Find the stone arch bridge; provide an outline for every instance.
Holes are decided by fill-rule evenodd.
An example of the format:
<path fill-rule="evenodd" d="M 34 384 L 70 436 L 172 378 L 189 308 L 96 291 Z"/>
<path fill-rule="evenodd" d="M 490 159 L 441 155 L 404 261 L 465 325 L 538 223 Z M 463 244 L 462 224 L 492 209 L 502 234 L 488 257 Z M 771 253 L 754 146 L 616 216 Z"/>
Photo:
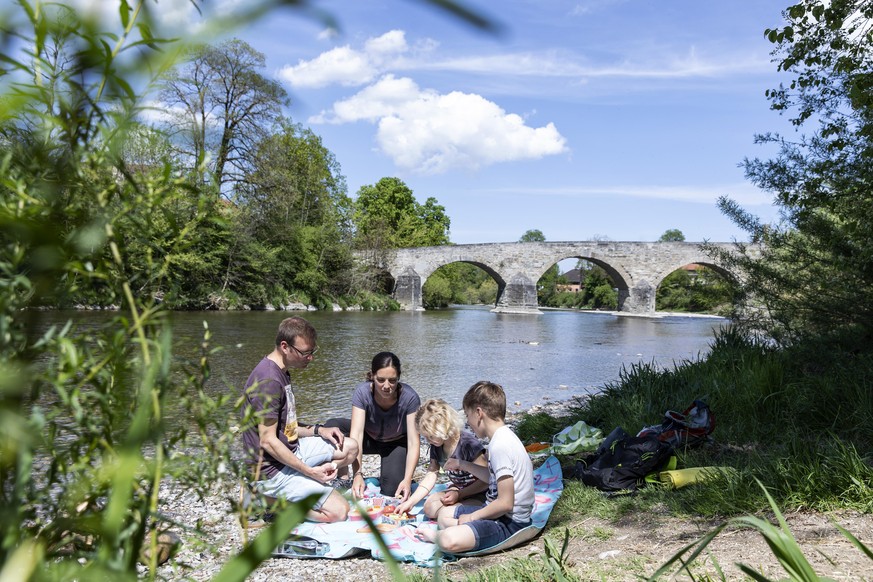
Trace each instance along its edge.
<path fill-rule="evenodd" d="M 711 268 L 723 275 L 735 279 L 735 275 L 703 251 L 700 243 L 678 242 L 641 242 L 590 241 L 586 242 L 545 242 L 469 244 L 397 249 L 376 253 L 365 251 L 358 254 L 358 259 L 386 271 L 394 280 L 394 297 L 405 310 L 422 310 L 422 287 L 430 275 L 440 267 L 456 262 L 472 264 L 484 270 L 496 281 L 498 288 L 495 312 L 524 313 L 540 313 L 537 301 L 537 281 L 555 263 L 568 258 L 584 259 L 603 268 L 612 279 L 618 290 L 618 307 L 620 311 L 632 313 L 650 313 L 655 311 L 655 294 L 658 286 L 668 274 L 688 264 L 695 263 Z M 728 250 L 735 249 L 735 243 L 709 243 L 713 246 Z"/>

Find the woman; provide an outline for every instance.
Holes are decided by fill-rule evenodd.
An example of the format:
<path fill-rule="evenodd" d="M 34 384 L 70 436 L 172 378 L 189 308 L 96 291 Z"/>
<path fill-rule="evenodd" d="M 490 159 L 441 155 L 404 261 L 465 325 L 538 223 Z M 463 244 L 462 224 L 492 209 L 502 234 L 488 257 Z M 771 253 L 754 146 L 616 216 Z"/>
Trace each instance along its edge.
<path fill-rule="evenodd" d="M 345 435 L 351 437 L 361 444 L 357 458 L 353 462 L 352 494 L 357 498 L 362 498 L 366 486 L 362 472 L 362 454 L 378 454 L 381 458 L 380 488 L 383 495 L 397 497 L 404 502 L 410 495 L 413 475 L 419 459 L 420 449 L 419 433 L 415 420 L 416 414 L 420 406 L 420 399 L 416 392 L 407 384 L 400 382 L 401 366 L 399 358 L 391 352 L 381 352 L 373 358 L 367 380 L 357 386 L 352 397 L 352 419 L 330 419 L 324 426 L 338 426 Z"/>

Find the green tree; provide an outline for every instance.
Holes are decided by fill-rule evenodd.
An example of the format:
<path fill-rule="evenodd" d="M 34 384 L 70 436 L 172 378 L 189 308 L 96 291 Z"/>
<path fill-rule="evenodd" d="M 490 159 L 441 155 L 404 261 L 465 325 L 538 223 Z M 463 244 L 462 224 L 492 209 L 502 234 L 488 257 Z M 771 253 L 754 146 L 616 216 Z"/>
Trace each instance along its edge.
<path fill-rule="evenodd" d="M 181 155 L 194 168 L 210 159 L 210 177 L 217 190 L 225 193 L 229 190 L 224 185 L 233 186 L 250 170 L 249 163 L 258 144 L 269 135 L 281 118 L 282 107 L 288 104 L 287 93 L 278 82 L 264 77 L 258 70 L 265 68 L 265 56 L 240 39 L 232 39 L 215 46 L 205 46 L 193 52 L 186 66 L 172 70 L 166 80 L 160 99 L 174 112 L 168 125 L 179 145 Z"/>
<path fill-rule="evenodd" d="M 387 177 L 379 180 L 376 184 L 361 186 L 354 203 L 354 219 L 357 247 L 364 249 L 386 249 L 449 244 L 450 219 L 445 213 L 445 208 L 439 204 L 435 198 L 428 198 L 423 206 L 416 201 L 412 190 L 401 180 L 394 177 Z"/>
<path fill-rule="evenodd" d="M 103 25 L 64 5 L 18 3 L 19 11 L 5 13 L 4 29 L 14 30 L 21 43 L 0 43 L 4 80 L 0 132 L 12 147 L 3 151 L 0 176 L 0 368 L 0 528 L 0 569 L 22 579 L 133 579 L 142 548 L 152 547 L 168 520 L 157 511 L 161 481 L 170 474 L 195 495 L 218 478 L 220 464 L 232 475 L 237 467 L 226 447 L 229 434 L 221 404 L 202 390 L 207 373 L 208 336 L 204 337 L 203 361 L 185 373 L 173 363 L 170 323 L 148 290 L 159 287 L 168 275 L 172 256 L 185 250 L 201 216 L 198 211 L 174 214 L 183 199 L 197 210 L 202 194 L 190 188 L 190 180 L 158 155 L 139 165 L 138 146 L 154 137 L 132 122 L 146 99 L 132 90 L 129 70 L 139 72 L 138 82 L 150 87 L 148 72 L 165 69 L 169 43 L 153 36 L 148 6 L 121 5 L 117 23 Z M 63 304 L 67 297 L 96 296 L 120 309 L 107 325 L 76 329 L 70 324 L 41 332 L 28 328 L 27 307 Z M 175 405 L 187 420 L 177 431 L 164 418 Z M 155 576 L 156 562 L 150 558 L 147 569 Z M 197 456 L 184 452 L 199 444 Z M 177 460 L 168 462 L 169 450 Z"/>
<path fill-rule="evenodd" d="M 667 276 L 659 286 L 656 296 L 656 309 L 664 311 L 681 311 L 706 313 L 729 314 L 730 310 L 730 305 L 733 299 L 733 284 L 711 269 L 699 265 L 694 274 L 684 269 L 680 269 Z"/>
<path fill-rule="evenodd" d="M 544 242 L 547 240 L 541 230 L 537 229 L 528 230 L 520 237 L 519 242 Z"/>
<path fill-rule="evenodd" d="M 685 241 L 685 237 L 681 230 L 675 229 L 668 229 L 662 234 L 658 240 L 658 242 L 681 242 Z"/>
<path fill-rule="evenodd" d="M 741 312 L 747 320 L 751 314 L 764 313 L 766 320 L 751 323 L 766 326 L 778 340 L 789 342 L 808 334 L 826 334 L 839 329 L 860 329 L 865 337 L 873 337 L 873 198 L 869 185 L 873 179 L 873 38 L 869 33 L 873 3 L 857 0 L 803 0 L 786 9 L 787 25 L 765 32 L 774 44 L 780 70 L 793 76 L 791 82 L 766 92 L 773 110 L 790 115 L 793 126 L 806 132 L 791 139 L 769 132 L 755 137 L 758 143 L 775 145 L 780 152 L 772 159 L 746 159 L 743 164 L 747 178 L 772 195 L 782 211 L 783 221 L 775 225 L 764 224 L 727 198 L 720 199 L 721 210 L 749 232 L 752 242 L 763 244 L 760 248 L 741 245 L 739 255 L 722 257 L 744 273 Z"/>
<path fill-rule="evenodd" d="M 496 302 L 497 283 L 482 269 L 472 264 L 466 263 L 453 263 L 439 268 L 429 277 L 422 290 L 425 308 L 446 307 L 449 303 L 460 304 L 492 304 Z"/>
<path fill-rule="evenodd" d="M 609 277 L 603 269 L 597 266 L 593 266 L 590 270 L 588 270 L 583 281 L 582 304 L 585 308 L 594 309 L 617 309 L 617 294 Z"/>

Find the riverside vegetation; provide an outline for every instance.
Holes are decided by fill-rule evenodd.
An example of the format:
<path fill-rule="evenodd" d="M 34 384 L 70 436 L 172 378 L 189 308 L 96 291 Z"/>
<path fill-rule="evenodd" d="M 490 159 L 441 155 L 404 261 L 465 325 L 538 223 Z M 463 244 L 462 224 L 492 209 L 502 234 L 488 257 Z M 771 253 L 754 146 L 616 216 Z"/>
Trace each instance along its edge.
<path fill-rule="evenodd" d="M 204 296 L 214 303 L 285 303 L 297 292 L 327 297 L 331 285 L 355 290 L 357 281 L 378 283 L 371 273 L 329 270 L 349 259 L 350 248 L 388 248 L 398 242 L 343 238 L 392 229 L 365 229 L 366 220 L 389 220 L 379 213 L 412 198 L 399 181 L 387 179 L 350 206 L 332 159 L 312 133 L 274 115 L 284 96 L 262 77 L 258 83 L 266 124 L 253 123 L 245 141 L 228 145 L 257 154 L 242 167 L 222 164 L 237 156 L 208 156 L 204 145 L 219 136 L 191 131 L 183 157 L 174 157 L 165 136 L 136 122 L 152 86 L 184 99 L 186 75 L 174 76 L 192 55 L 214 66 L 214 53 L 159 36 L 152 2 L 119 2 L 114 29 L 65 5 L 21 1 L 3 13 L 0 42 L 4 83 L 0 111 L 0 477 L 0 578 L 43 580 L 157 578 L 164 531 L 203 532 L 202 524 L 184 523 L 161 513 L 160 485 L 168 480 L 204 499 L 215 482 L 236 482 L 245 471 L 234 455 L 233 392 L 211 397 L 204 389 L 215 349 L 206 328 L 198 361 L 174 361 L 166 308 L 193 305 Z M 709 357 L 664 371 L 643 364 L 622 372 L 620 380 L 561 419 L 532 413 L 517 426 L 525 439 L 542 440 L 577 417 L 604 429 L 641 427 L 698 397 L 705 397 L 718 416 L 717 445 L 681 453 L 684 465 L 732 465 L 740 471 L 738 478 L 670 493 L 650 488 L 631 498 L 606 499 L 571 482 L 555 510 L 545 554 L 473 574 L 474 579 L 578 579 L 567 549 L 573 538 L 599 534 L 561 526 L 588 514 L 614 520 L 642 511 L 708 516 L 758 528 L 793 579 L 816 579 L 789 540 L 764 521 L 788 509 L 871 511 L 873 420 L 873 200 L 870 192 L 873 126 L 871 2 L 806 0 L 785 9 L 789 25 L 768 31 L 780 69 L 794 77 L 789 85 L 767 92 L 775 110 L 793 113 L 796 127 L 815 126 L 798 141 L 764 133 L 759 139 L 781 149 L 777 159 L 743 163 L 750 180 L 771 192 L 783 211 L 784 223 L 763 226 L 726 198 L 720 206 L 764 246 L 764 261 L 747 257 L 742 243 L 729 259 L 746 275 L 733 294 L 736 326 L 716 337 Z M 114 321 L 98 329 L 55 328 L 35 338 L 28 325 L 28 308 L 81 302 L 120 306 Z M 306 512 L 306 504 L 278 508 L 276 523 L 240 548 L 215 579 L 244 580 Z M 394 232 L 446 234 L 449 221 L 435 202 L 409 206 Z M 295 173 L 287 191 L 266 192 L 265 167 L 288 167 L 310 155 L 322 161 L 318 175 Z M 725 571 L 716 564 L 678 566 L 701 554 L 696 546 L 665 564 L 695 579 L 719 579 Z M 253 226 L 273 217 L 296 228 L 267 229 L 289 239 L 256 241 Z M 486 30 L 490 24 L 459 4 L 432 2 Z M 258 57 L 236 42 L 221 49 L 244 60 Z M 260 16 L 263 5 L 234 14 L 235 23 Z M 170 425 L 165 418 L 181 411 L 190 422 Z M 288 248 L 299 249 L 297 265 L 286 262 Z M 870 559 L 869 544 L 857 543 L 859 557 Z M 406 575 L 390 562 L 384 566 L 396 579 Z M 279 282 L 293 281 L 299 290 L 284 289 Z"/>

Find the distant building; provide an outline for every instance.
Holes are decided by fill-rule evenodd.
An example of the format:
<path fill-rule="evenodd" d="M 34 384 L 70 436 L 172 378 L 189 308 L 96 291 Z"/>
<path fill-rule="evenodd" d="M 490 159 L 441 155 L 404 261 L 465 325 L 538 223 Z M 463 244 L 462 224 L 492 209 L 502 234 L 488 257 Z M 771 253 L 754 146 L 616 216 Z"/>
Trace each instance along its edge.
<path fill-rule="evenodd" d="M 582 275 L 579 269 L 574 268 L 561 275 L 567 282 L 565 283 L 558 283 L 555 289 L 559 292 L 571 292 L 578 293 L 582 287 Z"/>

